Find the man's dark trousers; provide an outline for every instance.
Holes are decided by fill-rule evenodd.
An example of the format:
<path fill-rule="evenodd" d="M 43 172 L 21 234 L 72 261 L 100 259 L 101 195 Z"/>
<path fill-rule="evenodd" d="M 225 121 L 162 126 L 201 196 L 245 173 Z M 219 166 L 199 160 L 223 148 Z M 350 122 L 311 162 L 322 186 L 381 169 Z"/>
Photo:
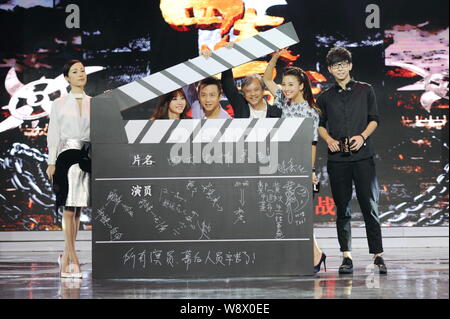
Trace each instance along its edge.
<path fill-rule="evenodd" d="M 371 254 L 383 253 L 381 230 L 378 211 L 379 190 L 377 180 L 374 159 L 371 157 L 357 161 L 345 161 L 341 162 L 335 161 L 328 161 L 327 169 L 329 174 L 332 193 L 337 209 L 337 232 L 341 251 L 351 251 L 351 212 L 352 184 L 354 181 L 357 198 L 363 215 L 365 224 L 369 250 Z"/>

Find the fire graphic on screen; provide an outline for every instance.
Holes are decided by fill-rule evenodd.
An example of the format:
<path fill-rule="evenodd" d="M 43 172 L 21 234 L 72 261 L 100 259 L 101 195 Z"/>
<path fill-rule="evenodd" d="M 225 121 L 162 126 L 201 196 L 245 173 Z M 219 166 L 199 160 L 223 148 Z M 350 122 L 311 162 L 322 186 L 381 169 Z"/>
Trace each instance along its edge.
<path fill-rule="evenodd" d="M 261 14 L 263 13 L 258 11 L 265 11 L 263 6 L 256 8 L 246 8 L 244 1 L 240 0 L 216 1 L 218 0 L 202 0 L 198 1 L 188 0 L 181 1 L 175 0 L 161 0 L 160 7 L 163 17 L 168 24 L 177 31 L 187 31 L 195 29 L 204 30 L 213 30 L 220 29 L 220 40 L 213 43 L 205 43 L 199 40 L 199 47 L 203 50 L 208 48 L 212 50 L 219 49 L 229 42 L 238 42 L 258 34 L 262 30 L 272 27 L 276 27 L 284 23 L 285 18 Z M 253 61 L 233 69 L 236 78 L 243 77 L 254 73 L 263 74 L 267 66 L 267 62 L 263 61 Z M 299 58 L 299 55 L 294 55 L 291 51 L 287 51 L 280 58 L 289 64 L 291 64 Z M 266 7 L 281 3 L 278 1 L 266 1 Z"/>
<path fill-rule="evenodd" d="M 192 28 L 207 29 L 215 29 L 220 28 L 222 35 L 228 33 L 235 21 L 243 17 L 244 13 L 244 3 L 240 0 L 230 0 L 226 1 L 220 0 L 199 0 L 195 1 L 191 0 L 161 0 L 160 7 L 165 21 L 176 30 L 181 31 L 187 31 Z"/>

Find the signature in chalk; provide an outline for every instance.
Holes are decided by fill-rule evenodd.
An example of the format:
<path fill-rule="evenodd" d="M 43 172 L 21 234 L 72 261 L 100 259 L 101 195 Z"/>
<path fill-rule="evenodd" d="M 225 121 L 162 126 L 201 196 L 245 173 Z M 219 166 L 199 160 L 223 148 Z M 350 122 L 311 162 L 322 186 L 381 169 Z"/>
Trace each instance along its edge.
<path fill-rule="evenodd" d="M 288 162 L 284 161 L 278 165 L 278 172 L 282 174 L 297 174 L 306 173 L 306 169 L 300 164 L 297 164 L 293 162 L 295 161 L 291 158 Z"/>

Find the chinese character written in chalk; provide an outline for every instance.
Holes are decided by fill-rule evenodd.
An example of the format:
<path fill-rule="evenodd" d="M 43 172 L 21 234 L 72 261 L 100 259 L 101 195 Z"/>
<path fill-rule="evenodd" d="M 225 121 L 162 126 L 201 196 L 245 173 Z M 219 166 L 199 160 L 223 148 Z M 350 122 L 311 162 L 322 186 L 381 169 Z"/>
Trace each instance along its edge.
<path fill-rule="evenodd" d="M 152 190 L 151 185 L 143 185 L 145 186 L 137 185 L 132 185 L 131 188 L 131 195 L 134 197 L 142 197 L 142 190 L 144 190 L 143 195 L 143 197 L 151 197 L 152 195 Z"/>
<path fill-rule="evenodd" d="M 141 197 L 141 195 L 142 187 L 138 185 L 133 185 L 131 188 L 131 193 L 133 197 L 137 197 L 137 196 Z"/>
<path fill-rule="evenodd" d="M 151 186 L 149 185 L 145 186 L 144 187 L 144 198 L 145 196 L 149 196 L 151 197 L 152 195 L 151 190 Z"/>
<path fill-rule="evenodd" d="M 136 167 L 142 167 L 151 166 L 155 164 L 155 161 L 151 158 L 153 158 L 153 156 L 148 154 L 132 154 L 132 162 L 131 166 Z"/>

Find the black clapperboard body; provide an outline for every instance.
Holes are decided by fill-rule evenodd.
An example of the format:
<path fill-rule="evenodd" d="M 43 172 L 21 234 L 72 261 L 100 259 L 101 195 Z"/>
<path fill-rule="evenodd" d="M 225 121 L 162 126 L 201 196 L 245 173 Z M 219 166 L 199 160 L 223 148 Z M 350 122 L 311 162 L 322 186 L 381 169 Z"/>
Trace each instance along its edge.
<path fill-rule="evenodd" d="M 93 98 L 91 104 L 92 176 L 92 198 L 93 218 L 92 257 L 94 278 L 176 278 L 249 277 L 299 275 L 312 275 L 313 257 L 311 159 L 312 119 L 289 118 L 285 119 L 171 120 L 123 120 L 120 111 L 192 83 L 299 42 L 295 31 L 289 23 L 235 44 L 234 48 L 215 51 L 211 59 L 199 57 Z"/>

